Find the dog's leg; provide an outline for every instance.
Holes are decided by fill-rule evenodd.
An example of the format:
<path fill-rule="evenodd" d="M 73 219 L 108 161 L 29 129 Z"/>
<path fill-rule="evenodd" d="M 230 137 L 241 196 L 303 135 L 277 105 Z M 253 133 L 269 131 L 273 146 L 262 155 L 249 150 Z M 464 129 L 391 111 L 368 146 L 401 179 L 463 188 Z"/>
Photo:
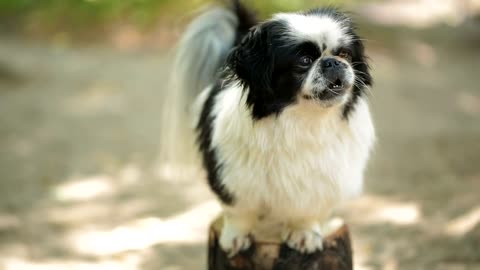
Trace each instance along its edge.
<path fill-rule="evenodd" d="M 227 252 L 230 256 L 234 256 L 239 252 L 248 249 L 252 243 L 252 239 L 250 234 L 252 229 L 255 224 L 257 217 L 256 213 L 252 211 L 248 211 L 240 210 L 233 208 L 225 208 L 224 211 L 224 222 L 223 227 L 220 238 L 220 244 L 223 250 Z"/>
<path fill-rule="evenodd" d="M 300 218 L 292 220 L 286 223 L 286 225 L 282 233 L 282 241 L 286 243 L 290 247 L 299 251 L 303 253 L 311 253 L 323 249 L 323 236 L 322 227 L 323 223 L 327 221 L 329 214 L 325 214 L 320 217 L 316 217 Z"/>

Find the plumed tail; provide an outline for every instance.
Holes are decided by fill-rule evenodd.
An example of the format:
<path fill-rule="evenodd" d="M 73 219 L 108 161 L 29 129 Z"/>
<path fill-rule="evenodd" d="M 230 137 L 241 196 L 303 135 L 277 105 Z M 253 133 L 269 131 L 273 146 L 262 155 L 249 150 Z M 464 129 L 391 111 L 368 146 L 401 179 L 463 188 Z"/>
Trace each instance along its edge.
<path fill-rule="evenodd" d="M 199 16 L 190 23 L 179 43 L 174 64 L 174 80 L 177 87 L 176 91 L 186 91 L 189 97 L 194 97 L 207 86 L 214 82 L 220 68 L 224 63 L 229 52 L 256 21 L 255 17 L 252 12 L 245 7 L 239 0 L 233 0 L 230 8 L 224 8 L 216 7 L 208 10 Z"/>
<path fill-rule="evenodd" d="M 185 34 L 180 41 L 174 65 L 174 69 L 175 91 L 186 91 L 188 98 L 192 98 L 214 81 L 220 67 L 225 60 L 227 54 L 233 45 L 235 39 L 237 20 L 233 13 L 228 10 L 221 8 L 214 8 L 196 18 L 189 26 Z"/>
<path fill-rule="evenodd" d="M 193 20 L 187 27 L 176 49 L 170 85 L 165 97 L 163 108 L 162 154 L 169 160 L 181 158 L 185 160 L 185 155 L 178 144 L 192 141 L 182 137 L 191 130 L 188 112 L 196 96 L 209 85 L 215 82 L 229 52 L 256 21 L 254 14 L 237 0 L 233 0 L 230 7 L 214 7 L 208 9 Z M 191 143 L 187 143 L 187 148 L 191 148 Z"/>

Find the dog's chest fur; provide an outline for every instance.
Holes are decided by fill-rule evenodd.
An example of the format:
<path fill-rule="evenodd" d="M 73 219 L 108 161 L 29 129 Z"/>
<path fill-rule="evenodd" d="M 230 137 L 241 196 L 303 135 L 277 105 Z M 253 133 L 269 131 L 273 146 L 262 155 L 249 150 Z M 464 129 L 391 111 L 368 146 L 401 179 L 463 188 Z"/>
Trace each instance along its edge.
<path fill-rule="evenodd" d="M 228 192 L 235 198 L 235 206 L 248 210 L 267 213 L 274 216 L 283 216 L 296 217 L 318 215 L 330 210 L 343 200 L 358 193 L 362 186 L 362 175 L 374 138 L 374 132 L 367 104 L 364 100 L 359 101 L 354 112 L 348 120 L 342 119 L 341 108 L 326 109 L 310 101 L 303 101 L 289 106 L 277 116 L 272 116 L 257 120 L 253 120 L 245 103 L 246 96 L 238 86 L 233 85 L 217 94 L 211 113 L 212 121 L 211 145 L 220 164 L 219 179 Z"/>

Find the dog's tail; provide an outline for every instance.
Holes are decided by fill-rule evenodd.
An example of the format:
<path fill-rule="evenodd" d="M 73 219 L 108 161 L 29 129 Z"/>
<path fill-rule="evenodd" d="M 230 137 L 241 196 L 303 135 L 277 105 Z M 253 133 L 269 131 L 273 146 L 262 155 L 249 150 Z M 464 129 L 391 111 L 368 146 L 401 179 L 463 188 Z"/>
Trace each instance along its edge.
<path fill-rule="evenodd" d="M 194 97 L 202 90 L 209 85 L 215 80 L 219 70 L 225 62 L 228 53 L 248 29 L 255 24 L 255 19 L 251 12 L 237 0 L 233 0 L 230 8 L 222 8 L 218 7 L 212 8 L 199 16 L 191 22 L 180 41 L 174 65 L 174 80 L 177 87 L 174 91 L 185 91 L 190 98 Z"/>
<path fill-rule="evenodd" d="M 164 111 L 164 124 L 162 133 L 164 145 L 162 151 L 171 157 L 179 152 L 179 140 L 192 127 L 182 126 L 186 123 L 190 123 L 188 112 L 196 96 L 209 85 L 215 81 L 230 51 L 257 21 L 253 13 L 237 0 L 230 0 L 230 7 L 211 7 L 192 21 L 187 27 L 185 33 L 178 44 L 172 72 L 171 81 L 163 107 Z"/>

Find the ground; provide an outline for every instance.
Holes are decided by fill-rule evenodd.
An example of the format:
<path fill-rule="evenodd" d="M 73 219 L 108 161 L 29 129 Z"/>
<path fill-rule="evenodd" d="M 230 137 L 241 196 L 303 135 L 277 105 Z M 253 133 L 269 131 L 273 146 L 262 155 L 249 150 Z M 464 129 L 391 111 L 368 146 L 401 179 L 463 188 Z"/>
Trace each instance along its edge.
<path fill-rule="evenodd" d="M 172 51 L 153 49 L 131 50 L 115 49 L 99 44 L 69 45 L 2 36 L 0 44 L 0 269 L 161 269 L 165 270 L 206 269 L 206 227 L 219 208 L 196 168 L 178 168 L 162 164 L 159 155 L 162 137 L 161 106 L 165 91 L 174 91 L 166 87 Z M 377 129 L 378 141 L 366 178 L 365 194 L 338 212 L 349 224 L 353 237 L 356 269 L 480 269 L 480 88 L 478 84 L 480 65 L 480 38 L 475 27 L 467 25 L 457 28 L 442 26 L 427 30 L 417 30 L 371 26 L 363 28 L 374 72 L 375 84 L 369 97 Z"/>

